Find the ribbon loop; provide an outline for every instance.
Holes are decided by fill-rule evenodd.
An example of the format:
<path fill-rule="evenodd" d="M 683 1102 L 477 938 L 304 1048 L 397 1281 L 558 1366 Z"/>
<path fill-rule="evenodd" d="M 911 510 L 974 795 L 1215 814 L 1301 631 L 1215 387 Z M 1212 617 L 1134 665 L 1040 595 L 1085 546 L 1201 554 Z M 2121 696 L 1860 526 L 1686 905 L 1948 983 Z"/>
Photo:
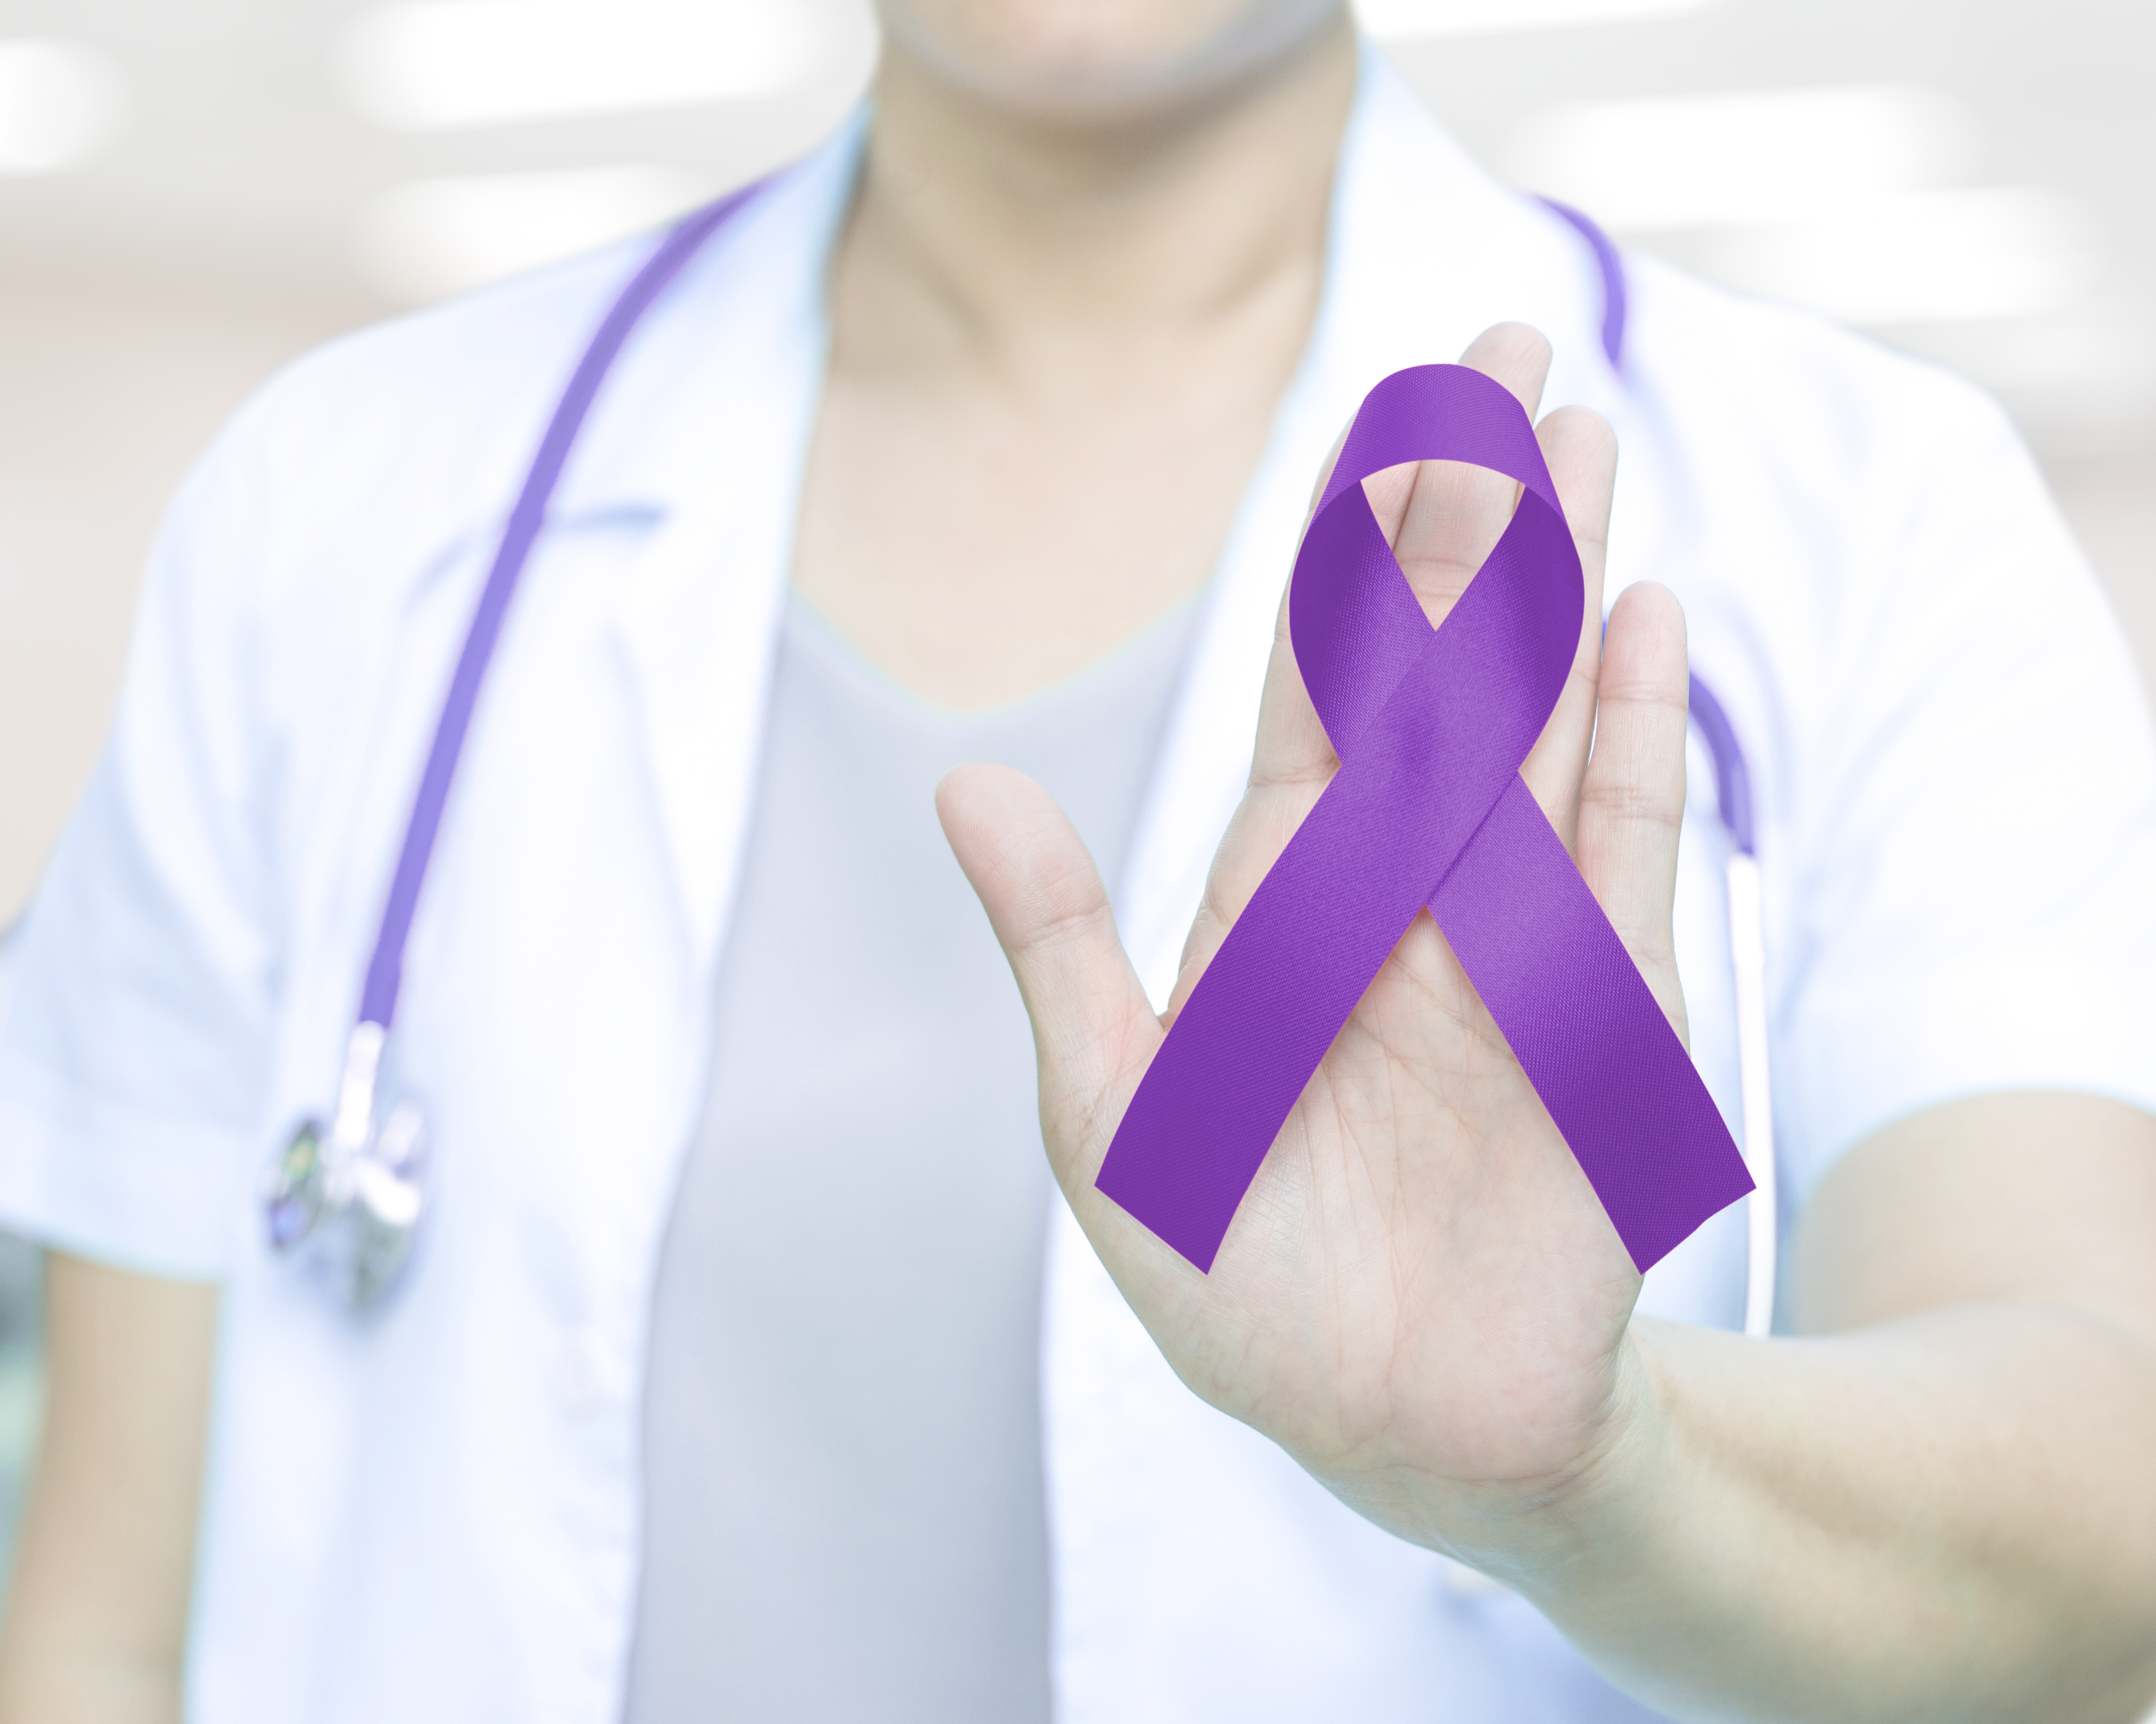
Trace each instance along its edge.
<path fill-rule="evenodd" d="M 1342 765 L 1229 931 L 1148 1070 L 1111 1143 L 1096 1186 L 1204 1271 L 1208 1270 L 1258 1167 L 1332 1042 L 1415 914 L 1429 907 L 1643 1272 L 1718 1209 L 1752 1189 L 1743 1161 L 1696 1069 L 1517 771 L 1553 711 L 1577 649 L 1584 604 L 1584 576 L 1528 416 L 1502 384 L 1465 367 L 1433 365 L 1393 373 L 1366 396 L 1297 552 L 1288 608 L 1297 666 Z M 1461 461 L 1502 473 L 1524 487 L 1512 521 L 1441 626 L 1432 630 L 1363 493 L 1362 480 L 1389 467 L 1428 459 Z"/>

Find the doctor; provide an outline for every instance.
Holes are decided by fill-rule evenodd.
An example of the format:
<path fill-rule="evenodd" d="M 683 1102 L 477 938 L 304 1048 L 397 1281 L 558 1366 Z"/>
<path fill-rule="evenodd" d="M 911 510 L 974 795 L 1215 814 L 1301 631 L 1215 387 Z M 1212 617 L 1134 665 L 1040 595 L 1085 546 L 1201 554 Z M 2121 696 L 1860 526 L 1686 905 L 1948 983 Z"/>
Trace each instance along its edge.
<path fill-rule="evenodd" d="M 0 1653 L 0 1720 L 1151 1720 L 2134 1719 L 2156 1675 L 2156 747 L 2118 633 L 2011 433 L 1964 387 L 1815 324 L 1636 264 L 1622 367 L 1604 357 L 1602 278 L 1572 227 L 1480 177 L 1325 0 L 889 0 L 874 108 L 735 215 L 636 331 L 567 471 L 487 681 L 413 934 L 387 1071 L 431 1109 L 437 1189 L 408 1279 L 377 1312 L 341 1311 L 264 1244 L 255 1198 L 270 1146 L 330 1094 L 439 694 L 545 414 L 640 243 L 333 344 L 270 384 L 187 482 L 160 541 L 113 740 L 30 916 L 0 1054 L 0 1217 L 51 1244 L 49 1415 Z M 1725 1213 L 1641 1282 L 1430 925 L 1405 937 L 1284 1132 L 1209 1280 L 1091 1192 L 1105 1140 L 1178 1002 L 1332 768 L 1275 612 L 1313 476 L 1363 389 L 1389 370 L 1465 351 L 1543 419 L 1599 614 L 1527 777 L 1726 1110 L 1736 1106 L 1715 826 L 1682 724 L 1686 647 L 1746 737 L 1761 795 L 1792 1335 L 1741 1339 L 1742 1217 Z M 1458 595 L 1511 501 L 1484 477 L 1430 466 L 1371 487 L 1432 617 Z"/>

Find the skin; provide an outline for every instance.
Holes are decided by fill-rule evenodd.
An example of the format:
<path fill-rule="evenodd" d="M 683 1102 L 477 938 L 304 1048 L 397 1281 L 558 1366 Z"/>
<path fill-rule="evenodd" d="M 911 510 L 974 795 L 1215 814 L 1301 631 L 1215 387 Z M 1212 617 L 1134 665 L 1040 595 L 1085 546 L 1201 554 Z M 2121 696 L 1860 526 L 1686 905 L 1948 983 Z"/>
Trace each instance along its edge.
<path fill-rule="evenodd" d="M 864 182 L 833 264 L 831 365 L 806 476 L 796 556 L 797 589 L 849 641 L 925 700 L 957 711 L 999 706 L 1071 676 L 1204 586 L 1316 311 L 1332 163 L 1353 94 L 1353 44 L 1337 12 L 1301 0 L 1094 4 L 992 3 L 893 5 Z"/>
<path fill-rule="evenodd" d="M 1677 1718 L 2130 1721 L 2156 1688 L 2156 1120 L 2096 1097 L 2030 1094 L 1972 1099 L 1899 1121 L 1842 1158 L 1806 1208 L 1792 1255 L 1797 1338 L 1762 1343 L 1633 1318 L 1638 1277 L 1433 925 L 1419 920 L 1391 957 L 1276 1146 L 1210 1277 L 1202 1277 L 1091 1189 L 1106 1141 L 1165 1027 L 1137 988 L 1090 858 L 1044 793 L 1011 772 L 972 766 L 945 780 L 938 808 L 1017 973 L 1036 1031 L 1049 1154 L 1082 1225 L 1165 1354 L 1193 1390 L 1279 1441 L 1342 1500 L 1398 1535 L 1457 1555 L 1527 1593 L 1613 1677 Z M 1353 82 L 1345 23 L 1326 0 L 891 0 L 865 177 L 832 265 L 833 359 L 802 505 L 796 584 L 859 649 L 927 700 L 957 711 L 1001 705 L 1070 676 L 1203 585 L 1316 308 L 1327 186 Z M 49 1291 L 52 1375 L 45 1444 L 0 1653 L 0 1724 L 175 1719 L 216 1296 L 56 1258 Z M 1684 1026 L 1669 928 L 1682 784 L 1683 620 L 1669 593 L 1642 585 L 1582 638 L 1573 678 L 1525 775 L 1674 1024 Z M 1274 651 L 1250 792 L 1221 848 L 1173 1003 L 1178 1006 L 1335 766 L 1284 642 Z M 1372 498 L 1432 619 L 1457 598 L 1512 500 L 1489 476 L 1432 464 L 1371 480 Z M 1540 430 L 1595 588 L 1615 459 L 1608 428 L 1569 409 Z M 1512 326 L 1488 332 L 1465 357 L 1533 403 L 1548 359 L 1540 336 Z"/>
<path fill-rule="evenodd" d="M 203 1454 L 217 1297 L 210 1287 L 141 1276 L 57 1253 L 48 1255 L 45 1288 L 47 1378 L 44 1429 L 0 1641 L 0 1719 L 40 1724 L 163 1724 L 179 1716 L 178 1686 Z"/>

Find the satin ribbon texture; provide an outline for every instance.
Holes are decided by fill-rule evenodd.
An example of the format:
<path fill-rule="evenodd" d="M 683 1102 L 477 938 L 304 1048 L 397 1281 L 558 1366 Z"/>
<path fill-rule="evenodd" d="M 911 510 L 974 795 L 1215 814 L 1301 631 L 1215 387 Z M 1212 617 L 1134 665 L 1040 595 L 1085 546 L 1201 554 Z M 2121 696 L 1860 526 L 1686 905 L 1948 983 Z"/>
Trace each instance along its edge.
<path fill-rule="evenodd" d="M 1741 1155 L 1683 1046 L 1517 771 L 1553 711 L 1578 649 L 1585 602 L 1581 562 L 1527 412 L 1501 383 L 1458 365 L 1396 372 L 1366 396 L 1302 539 L 1293 571 L 1289 616 L 1296 664 L 1341 765 L 1214 955 L 1142 1080 L 1098 1174 L 1097 1188 L 1205 1272 L 1260 1163 L 1335 1037 L 1416 914 L 1427 906 L 1643 1272 L 1752 1185 Z M 1428 459 L 1469 463 L 1505 475 L 1525 487 L 1510 525 L 1440 628 L 1432 629 L 1371 510 L 1360 482 L 1385 468 Z"/>

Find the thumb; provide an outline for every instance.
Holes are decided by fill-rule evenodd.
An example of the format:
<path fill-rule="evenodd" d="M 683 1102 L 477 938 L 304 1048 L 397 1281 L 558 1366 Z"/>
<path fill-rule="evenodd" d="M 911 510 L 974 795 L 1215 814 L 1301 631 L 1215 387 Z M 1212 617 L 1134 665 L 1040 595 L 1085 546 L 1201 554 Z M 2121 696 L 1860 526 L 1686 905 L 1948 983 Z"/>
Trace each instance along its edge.
<path fill-rule="evenodd" d="M 1066 816 L 1045 792 L 1020 772 L 1002 766 L 970 762 L 951 770 L 937 786 L 937 811 L 957 859 L 983 906 L 1014 974 L 1032 1024 L 1039 1065 L 1043 1133 L 1055 1172 L 1068 1193 L 1091 1183 L 1124 1106 L 1165 1034 L 1121 945 L 1106 888 L 1089 853 Z"/>

